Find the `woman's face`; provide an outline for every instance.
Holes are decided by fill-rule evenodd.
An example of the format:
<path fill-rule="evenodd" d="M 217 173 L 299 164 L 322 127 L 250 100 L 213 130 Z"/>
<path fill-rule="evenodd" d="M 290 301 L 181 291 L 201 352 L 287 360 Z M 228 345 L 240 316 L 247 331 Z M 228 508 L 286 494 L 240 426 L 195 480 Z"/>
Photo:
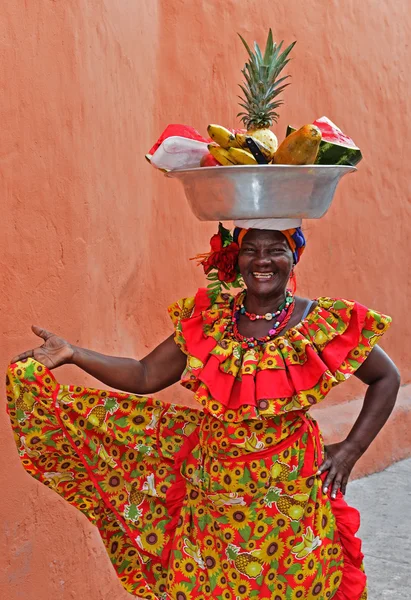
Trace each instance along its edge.
<path fill-rule="evenodd" d="M 293 255 L 285 237 L 280 231 L 259 230 L 251 229 L 244 237 L 239 254 L 238 263 L 240 271 L 249 292 L 258 295 L 269 296 L 281 293 L 285 291 L 293 265 Z"/>

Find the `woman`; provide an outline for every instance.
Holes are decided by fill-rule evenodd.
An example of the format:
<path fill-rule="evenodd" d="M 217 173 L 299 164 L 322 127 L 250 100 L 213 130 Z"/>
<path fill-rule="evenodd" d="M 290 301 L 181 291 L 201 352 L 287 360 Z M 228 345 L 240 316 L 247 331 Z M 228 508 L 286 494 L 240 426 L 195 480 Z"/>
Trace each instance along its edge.
<path fill-rule="evenodd" d="M 247 290 L 234 297 L 220 294 L 211 306 L 206 289 L 169 307 L 176 332 L 141 361 L 106 356 L 77 347 L 40 328 L 32 329 L 45 343 L 16 357 L 8 375 L 8 406 L 23 464 L 28 472 L 59 493 L 97 525 L 114 566 L 125 588 L 137 597 L 180 600 L 201 599 L 238 600 L 258 596 L 261 600 L 320 599 L 357 600 L 367 598 L 360 542 L 355 536 L 359 524 L 358 513 L 342 499 L 351 470 L 385 423 L 393 407 L 399 385 L 399 372 L 386 354 L 374 344 L 390 325 L 390 318 L 350 301 L 321 298 L 314 302 L 293 295 L 286 287 L 306 244 L 300 229 L 278 230 L 236 229 L 233 243 L 203 260 L 206 269 L 236 260 Z M 331 388 L 354 374 L 368 386 L 361 413 L 346 439 L 323 449 L 317 426 L 307 410 L 326 396 Z M 110 387 L 125 390 L 126 394 L 58 385 L 48 370 L 67 363 L 75 364 Z M 170 405 L 154 399 L 131 396 L 151 394 L 178 381 L 193 391 L 202 411 Z"/>

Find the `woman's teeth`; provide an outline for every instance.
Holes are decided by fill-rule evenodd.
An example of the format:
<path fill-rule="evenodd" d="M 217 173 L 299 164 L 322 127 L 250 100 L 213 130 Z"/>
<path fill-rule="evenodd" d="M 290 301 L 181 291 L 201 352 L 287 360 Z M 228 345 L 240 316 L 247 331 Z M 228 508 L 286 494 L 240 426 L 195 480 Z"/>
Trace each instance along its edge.
<path fill-rule="evenodd" d="M 262 280 L 267 280 L 271 278 L 274 274 L 273 272 L 268 273 L 254 272 L 252 273 L 255 278 Z"/>

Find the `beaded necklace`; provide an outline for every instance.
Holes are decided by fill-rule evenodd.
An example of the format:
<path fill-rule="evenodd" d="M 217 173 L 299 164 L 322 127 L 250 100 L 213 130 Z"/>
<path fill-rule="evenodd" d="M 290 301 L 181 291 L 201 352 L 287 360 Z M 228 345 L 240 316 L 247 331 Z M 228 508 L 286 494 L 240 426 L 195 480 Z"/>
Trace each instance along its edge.
<path fill-rule="evenodd" d="M 295 300 L 290 290 L 287 290 L 286 299 L 284 303 L 279 307 L 275 313 L 268 313 L 262 316 L 248 313 L 256 317 L 254 320 L 258 317 L 268 320 L 276 319 L 275 323 L 269 331 L 268 335 L 260 338 L 242 336 L 238 329 L 238 321 L 242 313 L 249 318 L 242 303 L 239 307 L 234 301 L 231 321 L 227 329 L 227 333 L 241 342 L 242 348 L 253 348 L 266 343 L 275 338 L 287 325 L 291 317 L 295 307 Z M 244 312 L 242 312 L 241 308 L 244 308 Z M 270 314 L 270 319 L 266 318 Z"/>
<path fill-rule="evenodd" d="M 243 302 L 239 309 L 241 314 L 243 314 L 248 317 L 251 321 L 264 319 L 270 321 L 275 318 L 280 316 L 283 310 L 294 301 L 294 299 L 291 290 L 286 290 L 286 297 L 284 301 L 274 313 L 268 312 L 263 315 L 256 315 L 258 314 L 248 312 L 245 307 Z"/>

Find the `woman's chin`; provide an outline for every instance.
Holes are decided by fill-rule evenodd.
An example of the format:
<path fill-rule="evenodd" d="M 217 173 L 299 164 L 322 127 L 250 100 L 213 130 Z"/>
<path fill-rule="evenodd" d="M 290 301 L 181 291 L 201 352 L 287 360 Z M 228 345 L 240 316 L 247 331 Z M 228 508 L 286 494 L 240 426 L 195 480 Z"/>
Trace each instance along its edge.
<path fill-rule="evenodd" d="M 260 278 L 250 274 L 245 279 L 245 283 L 248 290 L 253 293 L 266 295 L 272 293 L 278 292 L 280 287 L 277 275 L 272 275 L 268 278 Z"/>

